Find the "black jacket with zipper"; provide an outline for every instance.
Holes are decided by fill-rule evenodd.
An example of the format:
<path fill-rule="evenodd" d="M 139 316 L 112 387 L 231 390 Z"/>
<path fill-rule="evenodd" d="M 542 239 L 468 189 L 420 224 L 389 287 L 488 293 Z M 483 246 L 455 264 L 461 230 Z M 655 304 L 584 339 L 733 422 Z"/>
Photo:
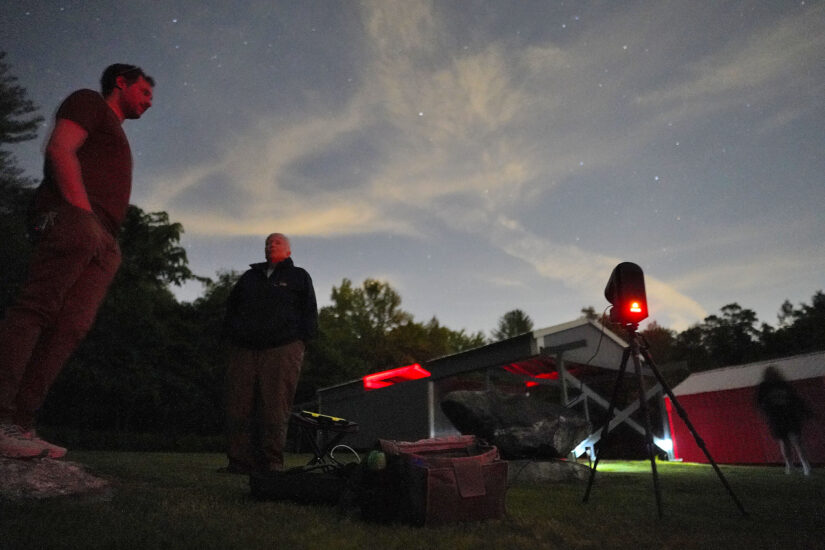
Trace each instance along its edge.
<path fill-rule="evenodd" d="M 249 269 L 240 278 L 233 288 L 228 299 L 224 328 L 225 335 L 235 345 L 250 349 L 263 349 L 281 346 L 299 340 L 306 342 L 316 335 L 318 318 L 316 299 L 311 278 L 305 270 L 295 265 L 290 257 L 274 265 L 273 273 L 267 278 L 267 272 L 270 265 L 266 262 L 251 264 Z"/>

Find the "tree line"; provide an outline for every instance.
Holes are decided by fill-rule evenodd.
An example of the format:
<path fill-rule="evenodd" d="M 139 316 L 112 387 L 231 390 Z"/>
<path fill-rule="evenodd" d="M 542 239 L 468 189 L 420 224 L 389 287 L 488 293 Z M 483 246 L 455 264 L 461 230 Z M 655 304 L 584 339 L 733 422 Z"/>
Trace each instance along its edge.
<path fill-rule="evenodd" d="M 124 260 L 89 335 L 60 374 L 40 415 L 43 424 L 93 430 L 215 435 L 223 429 L 223 380 L 226 362 L 226 343 L 221 332 L 225 301 L 240 273 L 230 270 L 217 273 L 214 278 L 199 276 L 189 270 L 186 252 L 179 244 L 184 228 L 163 212 L 145 212 L 133 204 L 129 209 L 120 238 Z M 310 401 L 318 388 L 349 381 L 379 370 L 420 362 L 479 346 L 532 330 L 532 321 L 521 309 L 505 312 L 489 338 L 481 332 L 472 333 L 443 326 L 436 317 L 420 323 L 401 307 L 401 296 L 386 282 L 368 278 L 359 285 L 345 278 L 331 290 L 330 305 L 320 308 L 318 337 L 309 347 L 295 403 Z M 652 321 L 643 332 L 658 363 L 682 362 L 692 371 L 815 350 L 825 349 L 825 294 L 816 291 L 810 304 L 782 304 L 777 328 L 758 322 L 754 312 L 732 303 L 679 334 Z M 0 51 L 0 232 L 0 310 L 5 311 L 23 280 L 31 247 L 25 231 L 26 212 L 36 182 L 21 171 L 7 146 L 34 138 L 42 118 L 12 75 Z M 205 285 L 203 295 L 191 303 L 177 301 L 171 287 L 195 280 Z M 599 318 L 591 306 L 581 311 L 590 318 Z"/>

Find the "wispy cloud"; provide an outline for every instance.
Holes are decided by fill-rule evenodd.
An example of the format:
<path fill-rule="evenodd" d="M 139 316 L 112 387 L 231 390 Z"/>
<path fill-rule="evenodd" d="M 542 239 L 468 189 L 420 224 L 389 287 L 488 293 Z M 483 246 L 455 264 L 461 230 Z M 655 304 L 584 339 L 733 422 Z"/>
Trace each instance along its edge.
<path fill-rule="evenodd" d="M 819 106 L 825 83 L 815 78 L 814 73 L 806 69 L 821 64 L 825 38 L 822 33 L 822 19 L 825 15 L 825 6 L 819 5 L 806 12 L 784 19 L 776 26 L 762 28 L 740 40 L 733 40 L 725 47 L 675 69 L 680 78 L 672 80 L 666 86 L 641 93 L 637 100 L 651 112 L 657 112 L 669 119 L 704 117 L 742 103 L 751 103 L 773 112 L 769 119 L 786 123 Z M 788 97 L 793 97 L 796 101 L 788 102 Z"/>
<path fill-rule="evenodd" d="M 662 28 L 680 23 L 671 3 L 653 8 L 647 3 L 616 18 L 603 18 L 563 44 L 549 39 L 524 44 L 496 36 L 472 48 L 461 48 L 450 40 L 456 28 L 441 18 L 437 3 L 406 0 L 402 2 L 363 2 L 360 6 L 365 43 L 357 80 L 361 85 L 334 109 L 315 96 L 298 112 L 263 112 L 255 125 L 241 129 L 214 160 L 162 176 L 148 201 L 152 208 L 175 208 L 175 216 L 191 233 L 209 235 L 261 235 L 275 225 L 294 235 L 333 237 L 367 233 L 394 233 L 436 239 L 433 228 L 422 227 L 416 218 L 423 213 L 438 220 L 449 230 L 466 234 L 529 264 L 537 273 L 586 296 L 601 295 L 606 275 L 620 259 L 536 235 L 517 219 L 519 210 L 576 174 L 612 167 L 643 152 L 673 120 L 695 121 L 718 115 L 748 97 L 766 110 L 765 125 L 785 123 L 803 115 L 822 95 L 823 82 L 806 81 L 798 65 L 820 61 L 825 45 L 820 23 L 809 22 L 810 15 L 793 17 L 774 28 L 764 28 L 719 49 L 691 55 L 674 63 L 671 54 L 685 38 L 685 32 L 663 33 Z M 695 270 L 671 282 L 649 279 L 650 295 L 660 302 L 670 326 L 680 328 L 707 313 L 688 293 L 713 277 L 747 274 L 749 268 L 721 263 Z M 370 155 L 335 155 L 343 142 L 360 144 Z M 198 201 L 208 186 L 213 201 L 230 203 L 232 207 L 206 208 Z M 806 89 L 806 101 L 783 107 L 784 99 Z M 313 163 L 324 165 L 321 178 L 307 175 Z"/>

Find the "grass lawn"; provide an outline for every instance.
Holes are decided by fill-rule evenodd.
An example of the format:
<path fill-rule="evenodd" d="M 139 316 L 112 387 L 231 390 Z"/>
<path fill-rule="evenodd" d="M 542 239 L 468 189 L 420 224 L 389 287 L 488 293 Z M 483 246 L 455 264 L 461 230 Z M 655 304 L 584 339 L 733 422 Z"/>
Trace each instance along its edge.
<path fill-rule="evenodd" d="M 225 458 L 218 454 L 71 452 L 66 459 L 86 465 L 93 473 L 113 480 L 113 490 L 107 498 L 73 497 L 0 503 L 0 550 L 129 548 L 140 549 L 405 549 L 601 549 L 610 548 L 703 549 L 756 549 L 760 548 L 803 549 L 825 548 L 825 472 L 815 468 L 813 476 L 787 475 L 778 467 L 722 466 L 722 470 L 750 516 L 742 516 L 709 465 L 658 463 L 665 518 L 658 520 L 648 462 L 601 462 L 589 503 L 581 503 L 586 483 L 513 483 L 507 494 L 507 516 L 501 520 L 427 528 L 366 523 L 331 507 L 301 505 L 285 502 L 258 502 L 250 499 L 247 477 L 215 473 Z M 292 456 L 292 465 L 302 464 L 306 457 Z"/>

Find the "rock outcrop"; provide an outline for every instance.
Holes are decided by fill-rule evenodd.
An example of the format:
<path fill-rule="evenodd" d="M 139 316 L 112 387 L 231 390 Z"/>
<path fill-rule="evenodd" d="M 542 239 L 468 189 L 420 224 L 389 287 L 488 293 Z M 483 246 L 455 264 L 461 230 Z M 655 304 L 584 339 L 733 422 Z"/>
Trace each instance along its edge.
<path fill-rule="evenodd" d="M 506 394 L 495 391 L 461 391 L 450 392 L 441 401 L 442 410 L 461 433 L 475 435 L 498 447 L 502 457 L 509 460 L 522 459 L 565 458 L 590 432 L 590 424 L 582 415 L 560 405 L 544 402 L 526 395 Z"/>
<path fill-rule="evenodd" d="M 104 499 L 111 498 L 111 485 L 109 481 L 90 474 L 82 465 L 71 462 L 46 458 L 21 460 L 0 457 L 0 498 L 9 500 L 28 499 L 41 499 L 59 496 L 80 495 L 88 495 Z"/>

